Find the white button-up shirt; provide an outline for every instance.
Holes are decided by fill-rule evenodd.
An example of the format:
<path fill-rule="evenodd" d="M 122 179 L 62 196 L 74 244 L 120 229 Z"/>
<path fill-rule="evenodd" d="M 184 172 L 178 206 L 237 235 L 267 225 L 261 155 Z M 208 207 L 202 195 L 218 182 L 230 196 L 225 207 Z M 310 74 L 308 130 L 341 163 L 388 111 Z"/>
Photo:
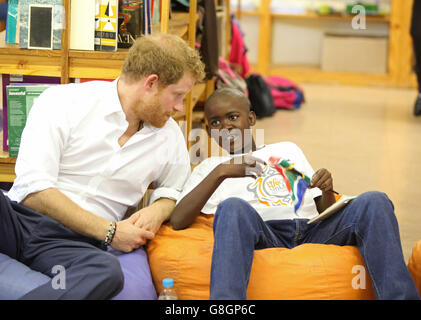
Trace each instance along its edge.
<path fill-rule="evenodd" d="M 155 188 L 150 199 L 150 203 L 162 197 L 177 199 L 185 182 L 190 174 L 190 162 L 183 135 L 175 121 L 170 118 L 163 128 L 157 128 L 145 123 L 143 128 L 135 134 L 121 147 L 118 142 L 119 137 L 126 131 L 128 125 L 118 97 L 117 88 L 117 80 L 111 82 L 97 81 L 80 84 L 59 85 L 47 89 L 35 102 L 29 114 L 26 126 L 23 132 L 15 169 L 17 177 L 8 195 L 11 200 L 20 202 L 29 194 L 51 188 L 56 188 L 80 206 L 96 215 L 115 221 L 121 220 L 129 207 L 137 205 L 152 181 Z"/>

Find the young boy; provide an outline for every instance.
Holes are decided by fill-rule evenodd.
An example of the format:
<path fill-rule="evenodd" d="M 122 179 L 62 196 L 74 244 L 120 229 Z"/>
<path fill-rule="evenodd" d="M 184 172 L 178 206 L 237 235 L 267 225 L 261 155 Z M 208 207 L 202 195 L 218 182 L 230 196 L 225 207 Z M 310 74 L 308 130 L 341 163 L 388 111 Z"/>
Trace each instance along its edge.
<path fill-rule="evenodd" d="M 256 117 L 247 98 L 237 90 L 225 88 L 214 91 L 205 105 L 208 134 L 213 130 L 221 132 L 216 139 L 220 146 L 230 153 L 230 157 L 214 157 L 206 159 L 196 168 L 187 182 L 171 216 L 171 222 L 174 229 L 181 229 L 189 226 L 200 212 L 207 214 L 215 214 L 214 225 L 214 243 L 211 272 L 210 299 L 245 299 L 255 249 L 278 247 L 292 248 L 303 243 L 320 243 L 342 245 L 356 245 L 359 249 L 372 281 L 376 299 L 420 299 L 417 290 L 405 264 L 401 247 L 398 226 L 392 203 L 384 193 L 368 192 L 360 195 L 339 212 L 325 220 L 307 225 L 308 220 L 316 216 L 335 202 L 332 176 L 328 170 L 320 169 L 314 172 L 301 150 L 292 142 L 282 142 L 257 148 L 253 139 L 248 139 L 251 126 L 255 124 Z M 281 174 L 271 166 L 265 164 L 271 156 L 280 157 L 289 161 L 299 171 L 312 178 L 300 209 L 295 212 L 291 194 Z"/>

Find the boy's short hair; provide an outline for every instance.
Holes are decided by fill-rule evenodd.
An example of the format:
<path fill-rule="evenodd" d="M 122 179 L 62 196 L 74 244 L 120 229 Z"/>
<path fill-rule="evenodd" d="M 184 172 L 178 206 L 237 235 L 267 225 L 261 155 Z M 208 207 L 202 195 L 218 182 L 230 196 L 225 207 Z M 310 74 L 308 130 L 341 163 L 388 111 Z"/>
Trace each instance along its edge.
<path fill-rule="evenodd" d="M 186 42 L 177 36 L 166 34 L 158 34 L 156 35 L 148 35 L 137 38 L 135 42 L 129 50 L 122 69 L 121 77 L 130 82 L 136 81 L 153 74 L 157 74 L 159 78 L 159 83 L 165 86 L 177 83 L 187 71 L 199 82 L 205 78 L 204 65 L 200 58 L 199 52 L 189 46 Z"/>
<path fill-rule="evenodd" d="M 247 106 L 249 112 L 251 109 L 251 105 L 250 101 L 246 95 L 241 91 L 237 89 L 233 88 L 225 87 L 224 88 L 220 88 L 216 90 L 210 95 L 205 103 L 205 107 L 212 104 L 214 101 L 218 101 L 219 99 L 230 98 L 238 99 L 243 101 L 245 106 Z"/>

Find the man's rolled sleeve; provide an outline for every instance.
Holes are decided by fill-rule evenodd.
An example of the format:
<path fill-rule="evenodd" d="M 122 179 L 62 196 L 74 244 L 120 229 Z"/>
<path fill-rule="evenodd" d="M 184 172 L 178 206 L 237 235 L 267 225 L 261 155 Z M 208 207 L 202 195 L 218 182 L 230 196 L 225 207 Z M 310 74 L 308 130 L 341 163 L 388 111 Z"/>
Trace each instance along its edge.
<path fill-rule="evenodd" d="M 165 165 L 160 175 L 160 178 L 153 183 L 154 188 L 155 188 L 150 197 L 149 204 L 151 204 L 160 198 L 168 198 L 177 201 L 185 183 L 189 177 L 191 172 L 190 167 L 190 160 L 183 136 L 179 128 L 177 128 L 178 132 L 175 136 L 175 141 L 168 140 L 169 142 L 165 147 L 171 146 L 168 153 L 168 161 Z"/>

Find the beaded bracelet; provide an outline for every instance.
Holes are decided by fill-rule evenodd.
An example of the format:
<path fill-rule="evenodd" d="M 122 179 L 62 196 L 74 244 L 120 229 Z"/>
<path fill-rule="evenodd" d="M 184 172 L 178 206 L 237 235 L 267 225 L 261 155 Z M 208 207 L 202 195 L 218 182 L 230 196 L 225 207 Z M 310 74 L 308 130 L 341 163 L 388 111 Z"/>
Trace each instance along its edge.
<path fill-rule="evenodd" d="M 116 230 L 117 226 L 116 222 L 110 222 L 110 223 L 107 234 L 104 241 L 104 246 L 109 246 L 111 243 L 114 237 Z"/>

